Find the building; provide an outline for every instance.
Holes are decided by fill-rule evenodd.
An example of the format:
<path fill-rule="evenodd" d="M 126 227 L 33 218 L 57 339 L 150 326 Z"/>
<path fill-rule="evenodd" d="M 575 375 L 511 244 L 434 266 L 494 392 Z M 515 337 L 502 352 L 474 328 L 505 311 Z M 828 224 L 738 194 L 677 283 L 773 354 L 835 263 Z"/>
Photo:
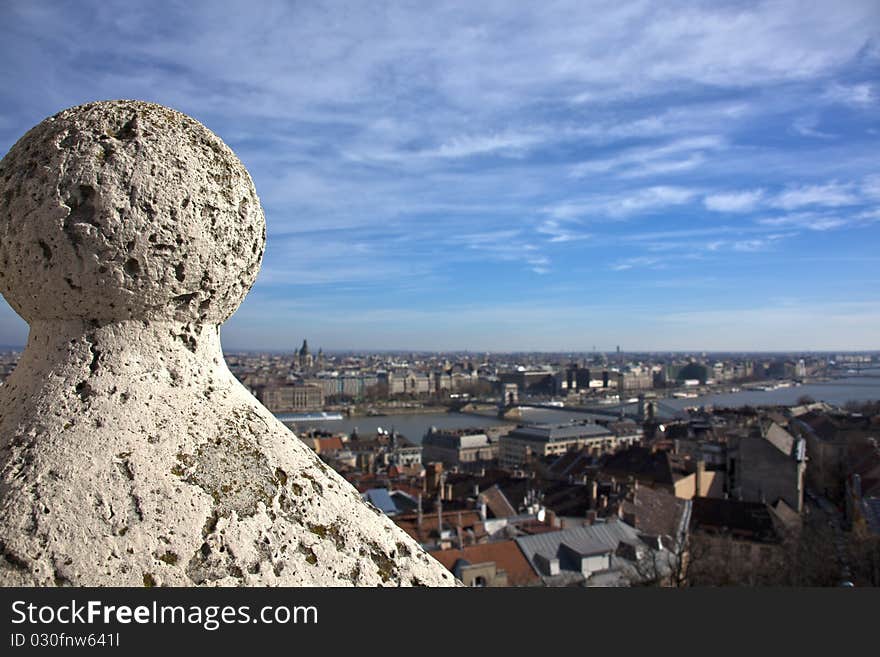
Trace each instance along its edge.
<path fill-rule="evenodd" d="M 847 475 L 850 446 L 860 443 L 865 437 L 872 434 L 871 427 L 866 418 L 854 418 L 843 415 L 808 409 L 806 413 L 801 413 L 789 423 L 789 430 L 806 441 L 809 458 L 809 464 L 807 468 L 807 479 L 811 488 L 835 500 L 840 500 L 843 496 L 845 479 Z"/>
<path fill-rule="evenodd" d="M 451 391 L 452 387 L 452 378 L 450 374 L 444 371 L 437 371 L 433 373 L 433 387 L 432 392 L 439 395 L 440 394 Z"/>
<path fill-rule="evenodd" d="M 635 483 L 628 487 L 627 493 L 618 510 L 621 519 L 644 535 L 655 536 L 668 540 L 668 547 L 674 549 L 683 547 L 691 512 L 692 501 L 676 497 L 664 490 L 641 487 Z"/>
<path fill-rule="evenodd" d="M 861 536 L 869 535 L 880 539 L 880 447 L 876 438 L 869 438 L 851 445 L 849 452 L 849 475 L 846 482 L 846 508 L 848 524 Z"/>
<path fill-rule="evenodd" d="M 340 436 L 314 435 L 302 434 L 298 436 L 302 442 L 314 450 L 317 454 L 329 457 L 333 457 L 345 449 L 344 442 Z"/>
<path fill-rule="evenodd" d="M 528 536 L 517 537 L 516 541 L 528 561 L 546 586 L 627 586 L 666 580 L 673 572 L 672 552 L 663 548 L 657 540 L 645 540 L 636 529 L 619 520 L 610 519 L 606 522 Z"/>
<path fill-rule="evenodd" d="M 520 426 L 499 439 L 499 460 L 501 467 L 514 468 L 527 462 L 532 458 L 559 455 L 571 450 L 577 450 L 589 446 L 596 454 L 615 449 L 617 442 L 616 436 L 606 428 L 596 424 L 565 424 L 561 425 L 540 425 Z"/>
<path fill-rule="evenodd" d="M 307 344 L 307 340 L 304 339 L 300 350 L 297 352 L 296 363 L 297 368 L 301 370 L 311 370 L 314 364 L 313 357 L 310 352 Z"/>
<path fill-rule="evenodd" d="M 432 556 L 445 566 L 466 586 L 481 587 L 516 586 L 533 586 L 541 583 L 540 577 L 530 565 L 514 540 L 507 540 L 477 545 L 465 546 L 461 549 L 450 549 L 431 552 Z"/>
<path fill-rule="evenodd" d="M 573 370 L 573 380 L 570 389 L 581 391 L 587 391 L 592 389 L 609 388 L 613 379 L 614 372 L 610 372 L 606 369 L 595 369 L 577 368 Z"/>
<path fill-rule="evenodd" d="M 272 413 L 299 412 L 321 410 L 325 404 L 322 386 L 310 384 L 271 384 L 255 387 L 255 395 Z"/>
<path fill-rule="evenodd" d="M 370 391 L 375 389 L 379 382 L 378 378 L 375 374 L 363 373 L 333 373 L 322 374 L 317 378 L 308 380 L 307 383 L 321 385 L 325 399 L 352 399 L 356 400 L 364 398 Z"/>
<path fill-rule="evenodd" d="M 650 389 L 654 387 L 654 380 L 653 373 L 649 371 L 631 371 L 629 372 L 620 372 L 616 373 L 617 387 L 619 391 L 636 391 Z"/>
<path fill-rule="evenodd" d="M 728 479 L 728 489 L 732 498 L 747 501 L 774 504 L 780 499 L 798 513 L 802 513 L 806 462 L 806 440 L 796 438 L 775 422 L 759 422 L 748 436 L 732 437 L 729 442 L 727 471 Z"/>
<path fill-rule="evenodd" d="M 422 447 L 413 443 L 403 436 L 394 433 L 394 439 L 387 452 L 386 464 L 390 466 L 396 466 L 401 469 L 406 469 L 422 465 Z"/>
<path fill-rule="evenodd" d="M 692 380 L 696 381 L 700 384 L 705 384 L 709 377 L 709 370 L 706 365 L 696 362 L 692 362 L 680 367 L 676 366 L 670 366 L 667 370 L 667 380 L 674 380 L 679 383 Z"/>
<path fill-rule="evenodd" d="M 553 395 L 556 391 L 556 383 L 555 372 L 546 370 L 519 370 L 510 372 L 503 372 L 499 375 L 499 379 L 502 385 L 507 384 L 515 384 L 521 395 Z"/>
<path fill-rule="evenodd" d="M 498 443 L 489 438 L 487 434 L 478 430 L 438 430 L 433 426 L 422 440 L 422 462 L 440 462 L 448 466 L 461 466 L 469 464 L 477 464 L 495 460 L 498 456 Z"/>
<path fill-rule="evenodd" d="M 627 479 L 631 477 L 640 484 L 667 491 L 676 497 L 687 500 L 697 497 L 723 497 L 724 472 L 707 469 L 704 461 L 688 459 L 667 450 L 656 450 L 639 446 L 634 446 L 608 455 L 602 460 L 599 471 L 602 476 Z"/>
<path fill-rule="evenodd" d="M 419 513 L 399 514 L 394 517 L 394 522 L 419 543 L 429 549 L 448 549 L 455 545 L 465 545 L 488 539 L 484 525 L 484 520 L 477 511 L 469 510 L 444 511 L 439 507 L 435 513 Z"/>

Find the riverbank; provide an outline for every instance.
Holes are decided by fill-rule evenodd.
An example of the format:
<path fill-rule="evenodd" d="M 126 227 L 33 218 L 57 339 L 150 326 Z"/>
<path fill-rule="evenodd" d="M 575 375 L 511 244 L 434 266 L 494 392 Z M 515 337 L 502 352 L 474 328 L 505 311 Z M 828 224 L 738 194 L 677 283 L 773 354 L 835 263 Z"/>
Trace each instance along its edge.
<path fill-rule="evenodd" d="M 372 416 L 363 414 L 348 416 L 341 420 L 318 422 L 287 423 L 296 432 L 312 428 L 335 432 L 350 433 L 355 430 L 364 435 L 375 433 L 378 428 L 397 431 L 415 443 L 420 443 L 427 430 L 432 426 L 442 429 L 487 429 L 511 425 L 515 422 L 498 419 L 495 408 L 478 409 L 473 413 L 448 412 L 444 406 L 412 407 L 374 409 L 378 412 L 396 411 L 385 415 Z M 666 417 L 677 410 L 705 405 L 720 407 L 796 405 L 802 396 L 840 406 L 850 401 L 858 402 L 880 400 L 880 378 L 852 377 L 820 383 L 810 383 L 799 386 L 783 387 L 772 390 L 740 390 L 736 392 L 705 395 L 694 398 L 672 399 L 657 399 L 659 416 Z M 590 419 L 591 413 L 561 409 L 522 407 L 522 418 L 514 423 L 563 423 Z M 624 403 L 624 409 L 631 414 L 637 411 L 636 404 Z M 620 405 L 603 409 L 607 420 L 607 411 L 619 412 Z"/>
<path fill-rule="evenodd" d="M 391 417 L 413 415 L 436 414 L 444 414 L 450 411 L 444 406 L 401 407 L 375 408 L 359 408 L 352 410 L 351 408 L 331 407 L 327 406 L 327 410 L 331 410 L 342 413 L 346 417 L 352 418 L 369 417 Z"/>

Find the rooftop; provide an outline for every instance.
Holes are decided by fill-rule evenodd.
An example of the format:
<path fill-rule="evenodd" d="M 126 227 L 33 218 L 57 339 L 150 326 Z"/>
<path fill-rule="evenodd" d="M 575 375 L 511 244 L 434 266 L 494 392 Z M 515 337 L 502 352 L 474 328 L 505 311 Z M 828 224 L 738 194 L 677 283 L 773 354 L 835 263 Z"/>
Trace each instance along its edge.
<path fill-rule="evenodd" d="M 584 438 L 596 438 L 609 437 L 613 435 L 607 428 L 596 424 L 540 424 L 538 425 L 526 425 L 518 427 L 509 433 L 510 437 L 538 442 L 552 442 Z"/>
<path fill-rule="evenodd" d="M 451 549 L 431 552 L 431 555 L 451 571 L 459 560 L 464 560 L 471 564 L 493 562 L 507 573 L 508 581 L 510 585 L 520 586 L 540 583 L 540 578 L 530 565 L 515 541 L 508 540 L 470 546 L 466 546 L 461 549 Z"/>

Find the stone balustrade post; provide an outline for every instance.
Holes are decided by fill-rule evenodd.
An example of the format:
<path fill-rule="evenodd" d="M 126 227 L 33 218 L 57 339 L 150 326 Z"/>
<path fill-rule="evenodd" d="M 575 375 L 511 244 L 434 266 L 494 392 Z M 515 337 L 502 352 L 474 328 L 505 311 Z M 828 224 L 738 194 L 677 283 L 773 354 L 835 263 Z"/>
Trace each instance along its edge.
<path fill-rule="evenodd" d="M 0 162 L 0 292 L 31 328 L 19 365 L 0 391 L 0 585 L 454 585 L 453 576 L 385 516 L 366 504 L 352 486 L 326 466 L 240 384 L 224 364 L 218 327 L 235 311 L 256 279 L 265 246 L 265 220 L 251 177 L 233 152 L 213 133 L 193 119 L 166 107 L 137 101 L 107 101 L 71 108 L 47 119 L 24 135 Z"/>

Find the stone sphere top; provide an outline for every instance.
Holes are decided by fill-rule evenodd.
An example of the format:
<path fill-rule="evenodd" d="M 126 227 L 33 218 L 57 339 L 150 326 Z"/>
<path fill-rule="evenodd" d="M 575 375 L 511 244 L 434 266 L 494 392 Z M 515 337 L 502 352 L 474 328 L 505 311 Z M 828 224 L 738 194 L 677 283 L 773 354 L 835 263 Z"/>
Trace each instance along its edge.
<path fill-rule="evenodd" d="M 265 245 L 265 218 L 252 181 L 243 164 L 220 138 L 197 121 L 175 110 L 142 101 L 121 100 L 96 102 L 68 109 L 43 121 L 23 136 L 0 162 L 0 292 L 25 321 L 82 319 L 110 321 L 132 319 L 222 323 L 236 310 L 257 277 Z"/>

